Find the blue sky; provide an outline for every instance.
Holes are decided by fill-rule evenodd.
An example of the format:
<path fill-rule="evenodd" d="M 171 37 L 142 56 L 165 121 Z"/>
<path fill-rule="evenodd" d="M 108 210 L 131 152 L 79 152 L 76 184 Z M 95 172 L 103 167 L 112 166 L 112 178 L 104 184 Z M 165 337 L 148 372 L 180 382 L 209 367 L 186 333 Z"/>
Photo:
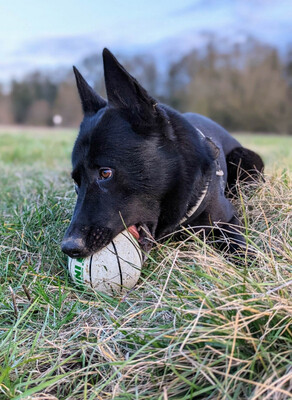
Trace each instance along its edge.
<path fill-rule="evenodd" d="M 60 66 L 69 66 L 91 53 L 99 52 L 105 45 L 114 51 L 133 53 L 138 52 L 156 52 L 162 50 L 171 53 L 182 52 L 201 44 L 206 33 L 214 32 L 225 40 L 242 41 L 249 33 L 266 42 L 280 46 L 283 50 L 292 40 L 292 0 L 153 0 L 51 0 L 47 1 L 35 0 L 0 0 L 0 81 L 19 76 L 30 70 L 38 68 L 54 68 Z"/>

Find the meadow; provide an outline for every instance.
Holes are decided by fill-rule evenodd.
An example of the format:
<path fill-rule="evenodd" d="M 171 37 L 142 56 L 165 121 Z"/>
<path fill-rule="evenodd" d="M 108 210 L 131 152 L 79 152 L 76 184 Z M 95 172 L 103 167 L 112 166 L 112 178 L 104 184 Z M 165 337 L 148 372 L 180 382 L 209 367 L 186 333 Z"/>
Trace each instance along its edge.
<path fill-rule="evenodd" d="M 124 296 L 115 298 L 84 288 L 74 287 L 66 270 L 66 258 L 60 249 L 61 238 L 70 220 L 76 195 L 70 177 L 70 152 L 77 132 L 73 130 L 2 128 L 0 132 L 0 311 L 0 399 L 73 399 L 162 400 L 219 399 L 263 399 L 284 400 L 292 398 L 292 228 L 292 137 L 241 134 L 237 137 L 244 144 L 262 155 L 266 164 L 265 181 L 251 192 L 242 186 L 240 199 L 235 201 L 245 227 L 247 241 L 256 250 L 256 258 L 243 258 L 235 263 L 199 237 L 190 233 L 187 241 L 179 242 L 157 243 L 144 267 L 138 285 Z"/>

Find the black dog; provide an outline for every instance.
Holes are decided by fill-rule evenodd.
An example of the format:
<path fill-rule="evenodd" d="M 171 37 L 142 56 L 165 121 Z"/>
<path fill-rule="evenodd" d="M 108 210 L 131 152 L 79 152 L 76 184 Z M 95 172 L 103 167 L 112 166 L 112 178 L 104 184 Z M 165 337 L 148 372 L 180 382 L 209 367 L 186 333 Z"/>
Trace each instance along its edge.
<path fill-rule="evenodd" d="M 257 154 L 245 148 L 225 130 L 213 121 L 197 114 L 188 113 L 183 115 L 171 108 L 158 103 L 146 91 L 119 63 L 108 50 L 104 48 L 103 55 L 105 80 L 108 102 L 95 93 L 75 67 L 74 70 L 81 100 L 84 116 L 72 154 L 73 176 L 78 196 L 73 217 L 62 243 L 62 251 L 74 258 L 89 256 L 106 245 L 127 226 L 139 240 L 142 246 L 146 244 L 145 236 L 148 231 L 156 240 L 163 237 L 183 226 L 190 226 L 197 230 L 204 227 L 208 233 L 214 226 L 223 231 L 228 238 L 230 250 L 233 251 L 246 244 L 240 232 L 238 220 L 234 208 L 225 196 L 226 186 L 233 192 L 237 179 L 252 179 L 263 170 L 263 162 Z"/>

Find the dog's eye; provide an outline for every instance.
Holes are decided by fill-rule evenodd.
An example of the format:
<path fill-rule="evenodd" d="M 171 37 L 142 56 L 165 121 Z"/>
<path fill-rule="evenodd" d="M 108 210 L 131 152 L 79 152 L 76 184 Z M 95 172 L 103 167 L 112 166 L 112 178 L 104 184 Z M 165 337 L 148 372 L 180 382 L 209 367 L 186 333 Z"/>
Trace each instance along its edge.
<path fill-rule="evenodd" d="M 109 168 L 100 168 L 99 171 L 99 175 L 101 180 L 107 180 L 111 178 L 113 174 L 113 171 Z"/>

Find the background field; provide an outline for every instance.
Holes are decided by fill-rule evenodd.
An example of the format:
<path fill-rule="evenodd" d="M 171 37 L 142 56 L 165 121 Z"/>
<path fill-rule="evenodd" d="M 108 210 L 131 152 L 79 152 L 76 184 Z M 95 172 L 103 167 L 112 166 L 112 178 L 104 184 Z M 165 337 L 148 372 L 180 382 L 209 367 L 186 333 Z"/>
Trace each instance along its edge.
<path fill-rule="evenodd" d="M 78 131 L 71 129 L 33 128 L 26 128 L 9 127 L 5 128 L 0 128 L 0 137 L 1 159 L 2 163 L 12 165 L 16 168 L 34 164 L 52 169 L 57 171 L 64 170 L 70 171 L 70 157 L 73 144 Z M 292 136 L 251 134 L 247 133 L 238 133 L 234 135 L 242 144 L 258 152 L 264 159 L 267 171 L 270 172 L 287 168 L 292 170 Z"/>
<path fill-rule="evenodd" d="M 292 160 L 292 137 L 238 135 L 239 141 L 263 155 L 267 171 L 266 182 L 251 194 L 242 187 L 242 198 L 235 204 L 241 211 L 249 243 L 255 247 L 258 256 L 254 260 L 241 259 L 238 266 L 195 236 L 191 236 L 188 242 L 158 245 L 145 266 L 138 287 L 123 298 L 114 298 L 73 287 L 66 271 L 66 257 L 61 253 L 59 245 L 72 213 L 75 197 L 70 177 L 70 154 L 77 131 L 30 128 L 23 130 L 16 128 L 0 130 L 0 216 L 0 305 L 1 309 L 0 332 L 0 398 L 25 399 L 178 399 L 291 399 L 292 380 L 291 289 L 292 255 L 291 238 L 292 190 L 291 180 Z"/>

